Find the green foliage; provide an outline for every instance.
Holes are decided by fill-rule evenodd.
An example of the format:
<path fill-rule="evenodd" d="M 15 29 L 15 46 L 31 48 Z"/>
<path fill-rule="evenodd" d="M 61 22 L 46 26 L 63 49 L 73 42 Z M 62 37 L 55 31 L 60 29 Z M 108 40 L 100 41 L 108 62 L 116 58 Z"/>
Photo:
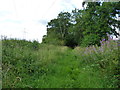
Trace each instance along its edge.
<path fill-rule="evenodd" d="M 68 47 L 73 47 L 78 45 L 77 41 L 74 39 L 77 39 L 73 37 L 75 36 L 69 34 L 69 35 L 66 36 L 65 41 L 65 45 L 70 46 Z"/>
<path fill-rule="evenodd" d="M 117 79 L 118 75 L 116 75 L 116 70 L 118 63 L 119 58 L 117 57 L 118 51 L 117 43 L 112 41 L 101 42 L 104 44 L 100 47 L 96 46 L 91 46 L 86 48 L 84 47 L 76 47 L 75 49 L 71 49 L 67 47 L 47 44 L 37 44 L 39 48 L 37 50 L 32 48 L 35 43 L 36 46 L 35 42 L 31 42 L 20 40 L 4 40 L 2 41 L 3 45 L 2 52 L 3 53 L 2 58 L 2 81 L 3 79 L 2 86 L 4 88 L 116 88 L 118 83 Z M 24 44 L 27 43 L 27 46 Z M 13 47 L 14 45 L 14 48 L 10 48 Z"/>
<path fill-rule="evenodd" d="M 34 40 L 33 43 L 32 47 L 34 48 L 32 49 L 38 50 L 39 49 L 39 45 L 38 41 Z"/>
<path fill-rule="evenodd" d="M 70 21 L 69 23 L 70 19 L 70 15 L 71 17 L 70 13 L 66 12 L 62 12 L 58 15 L 57 19 L 54 19 L 49 22 L 48 21 L 47 30 L 47 36 L 44 36 L 43 41 L 43 43 L 46 43 L 56 45 L 64 45 L 65 43 L 64 42 L 66 41 L 64 41 L 68 33 L 68 29 L 71 25 Z"/>
<path fill-rule="evenodd" d="M 72 13 L 64 12 L 59 13 L 57 18 L 50 21 L 47 26 L 47 35 L 44 36 L 42 44 L 40 44 L 36 41 L 30 42 L 31 41 L 12 39 L 8 40 L 6 37 L 2 41 L 2 81 L 3 79 L 2 86 L 4 88 L 60 88 L 116 88 L 120 86 L 119 77 L 119 58 L 118 56 L 120 51 L 119 50 L 117 42 L 110 40 L 108 42 L 108 38 L 107 34 L 111 34 L 118 35 L 114 28 L 115 28 L 118 27 L 120 22 L 116 20 L 116 14 L 119 14 L 119 9 L 120 3 L 114 3 L 110 2 L 108 3 L 102 2 L 104 3 L 98 2 L 88 2 L 87 7 L 82 10 L 74 9 Z M 65 46 L 76 47 L 73 49 L 69 48 Z"/>
<path fill-rule="evenodd" d="M 86 47 L 87 46 L 94 45 L 98 44 L 96 45 L 100 45 L 100 41 L 99 43 L 100 39 L 99 36 L 94 34 L 89 34 L 91 35 L 86 35 L 83 40 L 81 46 L 85 46 Z"/>
<path fill-rule="evenodd" d="M 49 23 L 48 21 L 47 30 L 47 35 L 48 36 L 44 37 L 43 44 L 45 40 L 46 42 L 47 43 L 52 42 L 54 45 L 62 40 L 65 43 L 60 45 L 62 45 L 71 46 L 69 47 L 74 47 L 78 45 L 80 46 L 82 45 L 89 46 L 89 44 L 91 45 L 95 45 L 95 44 L 99 45 L 99 43 L 104 37 L 107 41 L 108 37 L 107 34 L 114 34 L 116 37 L 118 34 L 115 30 L 115 28 L 119 28 L 119 25 L 120 21 L 116 20 L 116 14 L 119 14 L 120 7 L 119 9 L 120 2 L 115 3 L 113 2 L 103 2 L 103 3 L 99 1 L 100 2 L 88 2 L 86 8 L 85 8 L 82 10 L 77 9 L 73 10 L 72 11 L 71 13 L 65 12 L 63 12 L 59 13 L 57 18 L 56 19 L 52 19 Z M 92 35 L 93 38 L 94 36 L 94 40 L 91 41 L 87 39 Z M 85 4 L 84 2 L 83 6 Z M 97 38 L 98 36 L 98 40 Z"/>

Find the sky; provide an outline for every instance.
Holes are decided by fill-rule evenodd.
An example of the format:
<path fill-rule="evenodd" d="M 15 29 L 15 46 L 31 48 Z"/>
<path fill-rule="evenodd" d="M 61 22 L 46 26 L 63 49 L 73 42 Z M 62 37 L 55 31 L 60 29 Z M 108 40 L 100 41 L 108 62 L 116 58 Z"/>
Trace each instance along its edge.
<path fill-rule="evenodd" d="M 82 7 L 82 1 L 84 0 L 0 0 L 0 35 L 7 36 L 9 38 L 25 39 L 28 40 L 36 40 L 40 42 L 42 42 L 42 39 L 43 35 L 46 35 L 46 29 L 47 22 L 48 22 L 52 19 L 56 18 L 58 14 L 62 11 L 66 11 L 71 12 L 74 8 L 81 9 Z"/>
<path fill-rule="evenodd" d="M 41 44 L 43 35 L 46 35 L 47 31 L 46 32 L 47 28 L 46 29 L 47 22 L 48 22 L 53 19 L 56 18 L 61 11 L 65 11 L 70 12 L 76 8 L 78 9 L 82 9 L 82 1 L 84 0 L 0 0 L 0 36 L 7 36 L 7 38 L 13 38 L 31 40 L 36 40 L 40 42 Z M 115 36 L 114 37 L 115 39 Z"/>

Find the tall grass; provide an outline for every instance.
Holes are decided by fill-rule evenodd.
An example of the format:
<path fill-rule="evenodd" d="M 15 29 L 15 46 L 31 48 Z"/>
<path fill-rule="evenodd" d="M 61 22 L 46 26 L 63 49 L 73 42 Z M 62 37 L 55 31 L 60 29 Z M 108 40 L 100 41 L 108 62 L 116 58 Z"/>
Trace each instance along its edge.
<path fill-rule="evenodd" d="M 105 87 L 117 87 L 116 85 L 118 81 L 117 81 L 116 77 L 118 76 L 115 74 L 117 71 L 117 70 L 119 62 L 118 51 L 119 53 L 118 49 L 119 51 L 118 43 L 113 41 L 106 41 L 106 42 L 104 41 L 101 46 L 102 47 L 94 46 L 93 46 L 85 48 L 76 47 L 74 50 L 74 54 L 79 58 L 81 65 L 84 65 L 85 66 L 84 69 L 91 68 L 92 68 L 96 71 L 94 72 L 99 71 L 98 77 L 99 76 L 105 80 L 104 83 L 107 83 L 103 85 L 105 85 Z"/>
<path fill-rule="evenodd" d="M 101 42 L 104 44 L 100 47 L 96 46 L 86 47 L 76 47 L 75 49 L 71 49 L 65 46 L 58 46 L 43 44 L 39 44 L 36 42 L 30 42 L 18 40 L 3 40 L 3 47 L 2 51 L 3 55 L 2 56 L 3 62 L 2 60 L 3 80 L 3 88 L 20 88 L 18 87 L 26 88 L 24 87 L 33 88 L 116 88 L 118 83 L 116 72 L 116 68 L 118 67 L 118 61 L 119 59 L 117 55 L 118 54 L 118 50 L 117 43 L 113 41 L 105 42 Z"/>

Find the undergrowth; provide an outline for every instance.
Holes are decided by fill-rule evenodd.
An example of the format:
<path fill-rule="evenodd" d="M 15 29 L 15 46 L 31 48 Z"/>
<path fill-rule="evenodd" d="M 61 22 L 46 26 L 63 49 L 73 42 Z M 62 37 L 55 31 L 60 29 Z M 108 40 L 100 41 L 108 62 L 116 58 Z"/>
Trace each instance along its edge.
<path fill-rule="evenodd" d="M 116 42 L 112 41 L 102 42 L 103 45 L 99 47 L 98 46 L 82 47 L 76 47 L 75 49 L 71 49 L 65 46 L 58 46 L 43 44 L 39 44 L 37 41 L 31 42 L 26 41 L 22 40 L 2 40 L 2 87 L 5 88 L 117 88 L 119 83 L 118 80 L 119 74 L 115 72 L 117 72 L 119 58 L 118 55 L 118 46 Z"/>

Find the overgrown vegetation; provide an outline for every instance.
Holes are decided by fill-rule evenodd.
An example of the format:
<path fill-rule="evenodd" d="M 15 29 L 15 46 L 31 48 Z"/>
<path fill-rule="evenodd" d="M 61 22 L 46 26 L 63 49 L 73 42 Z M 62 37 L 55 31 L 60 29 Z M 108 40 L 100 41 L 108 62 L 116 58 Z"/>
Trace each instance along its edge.
<path fill-rule="evenodd" d="M 72 13 L 64 12 L 59 13 L 58 17 L 48 22 L 47 29 L 47 35 L 44 36 L 41 44 L 36 41 L 30 42 L 31 41 L 2 38 L 2 80 L 3 80 L 2 84 L 3 88 L 26 88 L 24 87 L 31 88 L 119 88 L 120 86 L 120 67 L 119 69 L 120 61 L 119 63 L 120 57 L 120 49 L 118 45 L 120 41 L 115 41 L 111 39 L 108 35 L 114 34 L 116 36 L 120 35 L 114 30 L 119 27 L 120 22 L 116 19 L 120 9 L 120 2 L 107 2 L 109 3 L 103 2 L 88 2 L 90 3 L 83 3 L 83 7 L 86 4 L 83 10 L 74 9 Z"/>
<path fill-rule="evenodd" d="M 102 42 L 103 45 L 100 47 L 96 46 L 86 47 L 76 47 L 75 49 L 71 49 L 65 46 L 59 46 L 43 44 L 38 44 L 37 46 L 37 50 L 33 47 L 35 43 L 30 42 L 22 40 L 3 40 L 2 43 L 2 54 L 3 52 L 2 59 L 3 80 L 2 84 L 3 88 L 26 88 L 24 87 L 33 88 L 114 88 L 118 87 L 118 79 L 116 79 L 120 76 L 117 74 L 118 62 L 119 59 L 117 55 L 118 55 L 118 47 L 116 42 L 112 41 Z"/>
<path fill-rule="evenodd" d="M 86 3 L 87 6 L 83 8 L 85 9 L 80 10 L 78 9 L 72 10 L 72 12 L 71 13 L 67 12 L 62 12 L 58 14 L 57 18 L 53 19 L 49 22 L 48 21 L 47 30 L 47 36 L 46 34 L 43 38 L 43 43 L 51 44 L 56 45 L 63 45 L 68 46 L 74 48 L 74 47 L 79 45 L 80 46 L 84 46 L 97 45 L 95 44 L 100 45 L 100 41 L 103 39 L 109 40 L 108 39 L 108 34 L 110 35 L 112 34 L 116 36 L 120 35 L 116 32 L 116 30 L 114 29 L 119 28 L 120 22 L 120 21 L 117 20 L 117 16 L 115 16 L 120 14 L 120 2 L 104 2 L 98 1 L 100 2 L 93 2 L 83 3 L 83 7 Z"/>

